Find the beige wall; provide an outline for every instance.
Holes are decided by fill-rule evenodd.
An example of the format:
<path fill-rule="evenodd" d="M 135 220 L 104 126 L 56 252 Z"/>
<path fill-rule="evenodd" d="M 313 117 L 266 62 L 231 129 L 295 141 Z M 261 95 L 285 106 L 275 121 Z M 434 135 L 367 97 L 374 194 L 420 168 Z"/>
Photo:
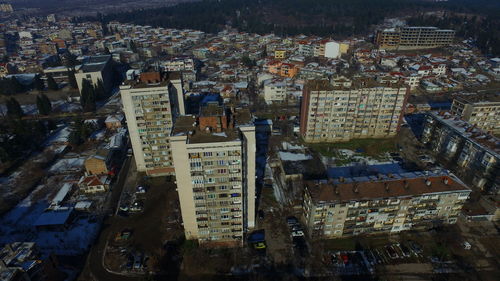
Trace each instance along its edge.
<path fill-rule="evenodd" d="M 172 151 L 172 156 L 175 169 L 177 189 L 179 196 L 182 219 L 183 219 L 183 224 L 185 231 L 186 239 L 198 239 L 198 228 L 196 219 L 193 189 L 190 172 L 190 165 L 188 156 L 187 141 L 187 136 L 173 136 L 170 140 Z"/>
<path fill-rule="evenodd" d="M 243 133 L 244 139 L 245 151 L 243 161 L 245 161 L 246 176 L 246 206 L 247 226 L 250 230 L 255 227 L 255 176 L 256 178 L 255 172 L 256 166 L 255 162 L 256 158 L 256 151 L 255 130 L 255 126 L 249 127 L 240 127 L 241 132 Z"/>

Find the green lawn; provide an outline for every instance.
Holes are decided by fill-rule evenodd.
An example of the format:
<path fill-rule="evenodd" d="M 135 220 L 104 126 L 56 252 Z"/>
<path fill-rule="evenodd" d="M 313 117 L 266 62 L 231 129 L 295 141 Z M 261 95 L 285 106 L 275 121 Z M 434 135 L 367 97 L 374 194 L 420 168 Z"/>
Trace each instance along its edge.
<path fill-rule="evenodd" d="M 360 149 L 362 154 L 369 156 L 375 157 L 380 155 L 380 154 L 397 150 L 395 138 L 385 138 L 383 139 L 355 139 L 348 142 L 334 143 L 321 143 L 307 144 L 310 148 L 316 151 L 325 156 L 333 157 L 338 156 L 336 152 L 337 149 L 348 149 L 354 151 Z"/>

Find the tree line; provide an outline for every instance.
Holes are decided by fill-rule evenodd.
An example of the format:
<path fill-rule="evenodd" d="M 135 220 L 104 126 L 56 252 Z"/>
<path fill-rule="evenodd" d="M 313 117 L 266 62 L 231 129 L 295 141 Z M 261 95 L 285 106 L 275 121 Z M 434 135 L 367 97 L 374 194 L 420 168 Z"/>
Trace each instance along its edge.
<path fill-rule="evenodd" d="M 356 35 L 365 35 L 371 32 L 373 25 L 381 22 L 384 18 L 411 15 L 427 11 L 440 10 L 475 13 L 498 17 L 500 10 L 500 4 L 494 1 L 482 0 L 459 0 L 444 2 L 435 2 L 415 0 L 313 0 L 205 0 L 200 2 L 182 3 L 175 6 L 156 9 L 147 9 L 76 19 L 81 21 L 92 20 L 102 22 L 104 27 L 107 22 L 115 20 L 122 22 L 129 22 L 142 25 L 148 25 L 161 27 L 198 29 L 205 32 L 214 33 L 220 31 L 228 25 L 243 31 L 260 34 L 273 33 L 280 35 L 295 35 L 299 34 L 344 37 Z"/>

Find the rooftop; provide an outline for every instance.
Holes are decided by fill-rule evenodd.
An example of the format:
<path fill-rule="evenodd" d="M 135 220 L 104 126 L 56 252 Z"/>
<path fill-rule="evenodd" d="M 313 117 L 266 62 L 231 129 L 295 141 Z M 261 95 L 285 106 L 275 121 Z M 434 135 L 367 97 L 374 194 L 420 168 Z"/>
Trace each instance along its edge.
<path fill-rule="evenodd" d="M 499 138 L 485 132 L 473 125 L 465 121 L 460 119 L 460 117 L 447 112 L 430 112 L 429 114 L 436 120 L 447 126 L 452 129 L 460 135 L 464 137 L 471 142 L 474 143 L 483 148 L 495 156 L 495 157 L 500 159 L 500 140 Z"/>
<path fill-rule="evenodd" d="M 123 86 L 129 86 L 135 89 L 141 88 L 158 87 L 164 87 L 169 85 L 170 81 L 180 79 L 180 73 L 176 72 L 161 73 L 157 72 L 144 72 L 136 79 L 127 80 L 123 82 Z"/>
<path fill-rule="evenodd" d="M 111 59 L 112 55 L 102 55 L 100 56 L 91 56 L 86 59 L 83 64 L 81 68 L 82 72 L 93 72 L 102 71 L 106 65 Z"/>
<path fill-rule="evenodd" d="M 176 120 L 172 132 L 173 136 L 187 135 L 189 143 L 200 143 L 221 142 L 225 142 L 239 140 L 240 136 L 240 133 L 237 127 L 247 125 L 253 125 L 252 120 L 252 115 L 248 109 L 237 108 L 233 110 L 232 116 L 235 125 L 232 129 L 230 126 L 221 132 L 214 132 L 210 130 L 200 130 L 196 116 L 192 115 L 179 116 Z"/>
<path fill-rule="evenodd" d="M 341 179 L 337 179 L 332 181 L 311 181 L 305 183 L 314 201 L 339 202 L 348 202 L 354 200 L 372 200 L 376 199 L 415 196 L 426 194 L 438 193 L 456 191 L 470 192 L 470 189 L 463 184 L 459 179 L 452 175 L 443 172 L 435 174 L 427 171 L 427 174 L 421 173 L 409 173 L 397 174 L 389 176 L 376 177 L 376 176 Z"/>

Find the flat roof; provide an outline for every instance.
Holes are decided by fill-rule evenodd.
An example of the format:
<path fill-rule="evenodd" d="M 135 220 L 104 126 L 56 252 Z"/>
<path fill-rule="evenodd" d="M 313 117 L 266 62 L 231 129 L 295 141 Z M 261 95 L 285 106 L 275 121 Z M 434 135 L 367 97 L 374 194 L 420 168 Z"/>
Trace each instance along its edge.
<path fill-rule="evenodd" d="M 63 207 L 65 208 L 60 208 L 42 213 L 33 225 L 36 226 L 46 226 L 61 225 L 65 224 L 73 211 L 73 207 Z"/>

